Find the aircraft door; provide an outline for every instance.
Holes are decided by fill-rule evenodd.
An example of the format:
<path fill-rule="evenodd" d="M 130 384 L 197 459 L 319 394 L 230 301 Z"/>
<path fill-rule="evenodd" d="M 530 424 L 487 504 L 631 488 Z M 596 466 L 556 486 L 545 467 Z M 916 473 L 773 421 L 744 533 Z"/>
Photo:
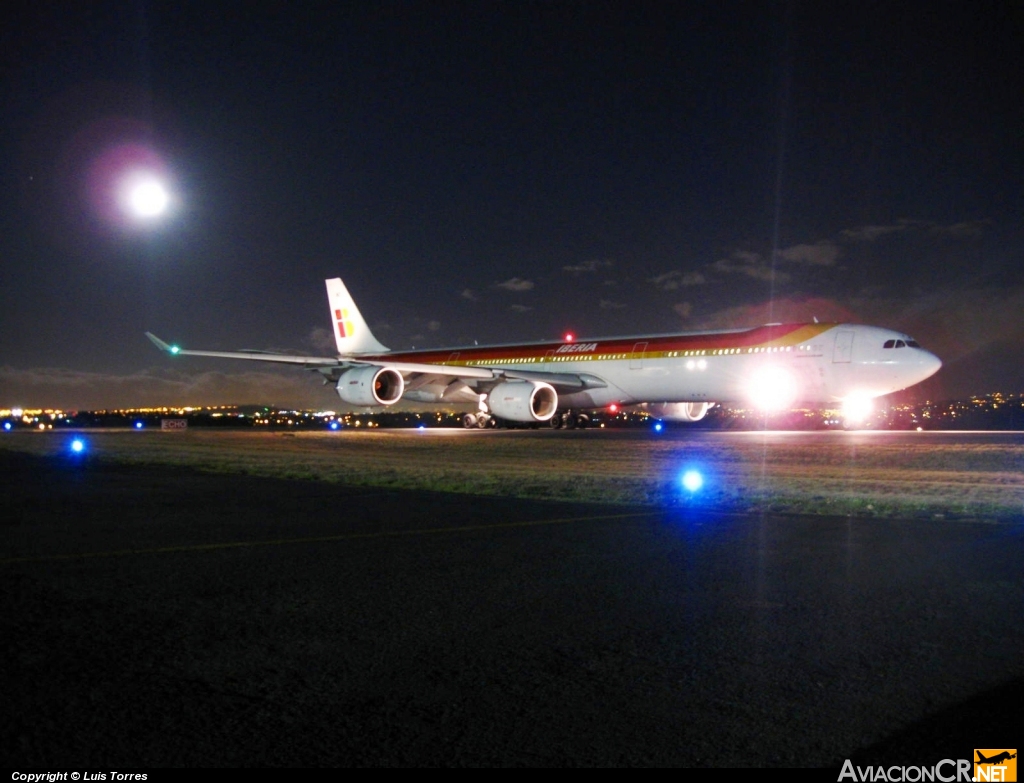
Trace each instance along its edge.
<path fill-rule="evenodd" d="M 833 363 L 850 363 L 852 358 L 852 354 L 854 335 L 854 331 L 840 331 L 836 333 L 834 352 L 833 355 Z"/>
<path fill-rule="evenodd" d="M 638 342 L 633 347 L 630 357 L 630 370 L 642 369 L 643 365 L 643 356 L 648 345 L 648 342 Z"/>

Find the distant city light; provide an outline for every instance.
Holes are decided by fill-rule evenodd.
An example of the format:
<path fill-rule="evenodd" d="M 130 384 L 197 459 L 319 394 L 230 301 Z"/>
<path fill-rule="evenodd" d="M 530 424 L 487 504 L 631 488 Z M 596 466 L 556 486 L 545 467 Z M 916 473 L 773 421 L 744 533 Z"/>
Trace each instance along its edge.
<path fill-rule="evenodd" d="M 682 484 L 685 489 L 692 493 L 701 489 L 703 485 L 703 478 L 699 471 L 693 470 L 687 470 L 682 477 Z"/>

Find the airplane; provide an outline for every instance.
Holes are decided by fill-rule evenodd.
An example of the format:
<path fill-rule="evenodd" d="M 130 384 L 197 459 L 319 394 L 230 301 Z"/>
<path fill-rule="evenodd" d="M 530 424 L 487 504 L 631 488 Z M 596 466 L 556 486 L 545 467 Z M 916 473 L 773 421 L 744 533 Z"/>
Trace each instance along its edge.
<path fill-rule="evenodd" d="M 845 405 L 851 417 L 870 408 L 871 399 L 915 385 L 938 372 L 942 361 L 904 333 L 878 327 L 843 323 L 772 324 L 743 329 L 584 339 L 462 347 L 392 352 L 374 337 L 341 278 L 325 280 L 338 355 L 317 357 L 248 350 L 230 351 L 186 350 L 146 332 L 146 336 L 161 350 L 176 356 L 199 356 L 260 361 L 295 365 L 321 374 L 346 404 L 363 407 L 390 406 L 402 400 L 423 403 L 476 403 L 478 412 L 464 414 L 463 426 L 482 429 L 509 422 L 571 428 L 589 424 L 588 411 L 641 407 L 659 420 L 698 422 L 715 403 L 748 403 L 764 410 L 784 410 L 798 402 Z"/>
<path fill-rule="evenodd" d="M 980 751 L 977 751 L 978 760 L 977 760 L 976 764 L 990 764 L 997 765 L 1004 761 L 1015 758 L 1017 754 L 1003 751 L 990 758 L 986 758 Z"/>

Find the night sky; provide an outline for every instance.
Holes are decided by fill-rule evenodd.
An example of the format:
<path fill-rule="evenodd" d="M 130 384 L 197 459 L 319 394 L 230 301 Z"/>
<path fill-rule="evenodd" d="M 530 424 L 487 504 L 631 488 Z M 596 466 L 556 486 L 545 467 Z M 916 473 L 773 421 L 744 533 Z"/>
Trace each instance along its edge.
<path fill-rule="evenodd" d="M 284 350 L 333 355 L 323 278 L 342 276 L 378 338 L 393 349 L 556 338 L 569 329 L 583 336 L 669 332 L 819 318 L 904 329 L 945 361 L 943 370 L 907 398 L 1024 391 L 1024 14 L 1021 3 L 628 3 L 445 3 L 231 4 L 20 3 L 6 10 L 0 30 L 0 178 L 0 404 L 76 408 L 166 404 L 265 403 L 337 408 L 337 396 L 306 372 L 221 360 L 169 359 L 145 340 L 144 330 L 191 348 Z M 119 210 L 112 188 L 121 170 L 141 166 L 166 176 L 173 198 L 168 214 L 139 222 Z"/>

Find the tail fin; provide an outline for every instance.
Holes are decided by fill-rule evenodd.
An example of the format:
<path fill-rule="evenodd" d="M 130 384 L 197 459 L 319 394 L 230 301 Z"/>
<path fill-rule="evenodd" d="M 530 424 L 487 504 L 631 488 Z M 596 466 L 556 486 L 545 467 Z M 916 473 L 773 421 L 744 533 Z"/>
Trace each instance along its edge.
<path fill-rule="evenodd" d="M 346 355 L 365 353 L 382 353 L 390 351 L 373 336 L 340 277 L 326 280 L 326 284 L 334 333 L 339 354 Z"/>

